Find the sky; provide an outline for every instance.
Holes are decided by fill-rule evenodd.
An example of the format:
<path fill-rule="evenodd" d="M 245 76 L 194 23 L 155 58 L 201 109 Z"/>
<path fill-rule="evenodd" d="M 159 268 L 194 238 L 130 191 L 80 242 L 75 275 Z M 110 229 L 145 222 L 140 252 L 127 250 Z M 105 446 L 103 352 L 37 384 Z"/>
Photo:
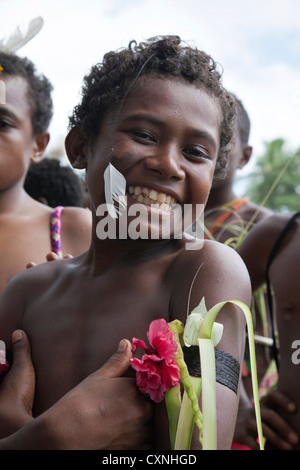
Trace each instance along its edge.
<path fill-rule="evenodd" d="M 235 93 L 242 101 L 251 119 L 250 144 L 254 147 L 252 160 L 239 176 L 249 173 L 264 150 L 264 143 L 277 138 L 285 138 L 287 149 L 296 150 L 300 147 L 300 0 L 83 0 L 0 0 L 0 39 L 9 36 L 19 24 L 24 30 L 33 18 L 40 16 L 45 20 L 42 30 L 28 43 L 19 50 L 19 54 L 30 58 L 41 72 L 47 76 L 53 84 L 54 116 L 50 129 L 51 137 L 48 154 L 60 145 L 66 135 L 69 115 L 79 99 L 82 79 L 93 64 L 100 61 L 106 52 L 127 46 L 131 39 L 139 41 L 158 35 L 175 34 L 211 55 L 223 68 L 223 82 L 227 89 Z"/>

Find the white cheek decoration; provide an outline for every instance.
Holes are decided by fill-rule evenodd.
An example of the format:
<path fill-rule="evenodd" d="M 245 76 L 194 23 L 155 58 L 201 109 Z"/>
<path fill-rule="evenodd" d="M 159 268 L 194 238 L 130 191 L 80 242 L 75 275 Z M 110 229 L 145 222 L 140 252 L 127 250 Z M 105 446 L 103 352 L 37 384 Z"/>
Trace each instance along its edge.
<path fill-rule="evenodd" d="M 109 163 L 104 173 L 104 182 L 105 198 L 108 212 L 113 219 L 116 219 L 120 214 L 126 207 L 126 180 L 122 174 L 110 163 Z M 117 208 L 114 203 L 119 203 Z"/>

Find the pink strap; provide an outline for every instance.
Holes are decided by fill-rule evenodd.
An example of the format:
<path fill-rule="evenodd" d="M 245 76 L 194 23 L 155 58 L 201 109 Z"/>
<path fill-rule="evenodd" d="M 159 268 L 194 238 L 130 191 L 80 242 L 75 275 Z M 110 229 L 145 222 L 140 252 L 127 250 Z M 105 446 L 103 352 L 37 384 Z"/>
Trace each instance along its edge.
<path fill-rule="evenodd" d="M 62 257 L 61 244 L 61 213 L 63 209 L 63 207 L 62 206 L 58 206 L 51 215 L 50 220 L 50 227 L 51 241 L 52 251 L 58 255 L 58 256 Z"/>

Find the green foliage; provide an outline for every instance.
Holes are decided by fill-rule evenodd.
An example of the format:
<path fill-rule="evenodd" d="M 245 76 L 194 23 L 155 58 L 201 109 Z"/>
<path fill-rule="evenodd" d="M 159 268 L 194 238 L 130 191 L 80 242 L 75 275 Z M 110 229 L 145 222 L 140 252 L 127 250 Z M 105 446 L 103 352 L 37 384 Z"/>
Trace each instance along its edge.
<path fill-rule="evenodd" d="M 265 153 L 257 160 L 255 169 L 249 177 L 247 193 L 253 203 L 260 204 L 266 199 L 264 206 L 271 209 L 276 212 L 291 212 L 299 210 L 300 200 L 300 151 L 293 153 L 285 148 L 285 141 L 282 139 L 277 139 L 265 144 Z"/>

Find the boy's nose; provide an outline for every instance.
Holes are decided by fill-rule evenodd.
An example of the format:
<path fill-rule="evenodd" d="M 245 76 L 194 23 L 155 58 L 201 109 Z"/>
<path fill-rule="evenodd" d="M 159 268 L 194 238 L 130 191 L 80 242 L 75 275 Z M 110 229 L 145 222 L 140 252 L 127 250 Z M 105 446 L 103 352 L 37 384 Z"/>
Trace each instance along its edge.
<path fill-rule="evenodd" d="M 148 156 L 145 160 L 145 167 L 150 170 L 156 172 L 166 179 L 173 179 L 182 180 L 185 176 L 185 172 L 181 165 L 181 156 L 176 151 L 176 150 L 168 148 L 156 155 Z"/>

